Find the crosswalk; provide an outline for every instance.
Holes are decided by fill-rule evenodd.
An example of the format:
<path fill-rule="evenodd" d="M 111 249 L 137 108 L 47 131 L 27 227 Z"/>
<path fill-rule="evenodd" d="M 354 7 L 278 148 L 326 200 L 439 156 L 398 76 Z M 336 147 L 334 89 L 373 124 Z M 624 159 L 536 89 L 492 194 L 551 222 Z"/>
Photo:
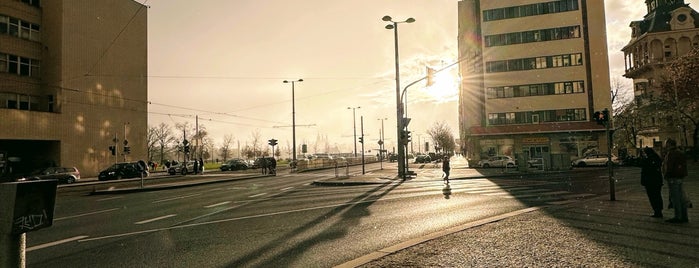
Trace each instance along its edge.
<path fill-rule="evenodd" d="M 521 182 L 501 180 L 502 181 L 495 181 L 488 179 L 472 179 L 468 180 L 452 180 L 450 184 L 439 186 L 442 188 L 449 189 L 452 195 L 458 194 L 475 195 L 508 199 L 514 199 L 526 202 L 544 203 L 550 205 L 558 205 L 565 204 L 592 197 L 598 195 L 591 193 L 578 193 L 557 189 L 554 182 L 527 182 L 527 184 L 522 184 Z"/>

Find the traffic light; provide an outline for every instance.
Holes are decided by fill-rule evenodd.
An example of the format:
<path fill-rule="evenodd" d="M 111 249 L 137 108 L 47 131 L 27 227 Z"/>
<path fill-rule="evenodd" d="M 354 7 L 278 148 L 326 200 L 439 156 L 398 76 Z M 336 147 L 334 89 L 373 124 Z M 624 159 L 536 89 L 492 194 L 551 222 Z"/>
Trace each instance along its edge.
<path fill-rule="evenodd" d="M 604 123 L 605 122 L 609 121 L 610 117 L 609 119 L 609 113 L 608 109 L 604 108 L 606 109 L 602 111 L 603 119 Z"/>
<path fill-rule="evenodd" d="M 116 150 L 115 146 L 109 146 L 109 150 L 110 150 L 112 155 L 116 155 L 116 151 L 115 148 Z"/>
<path fill-rule="evenodd" d="M 131 151 L 129 146 L 124 146 L 124 154 L 129 154 L 130 152 Z"/>
<path fill-rule="evenodd" d="M 595 121 L 599 124 L 603 124 L 604 121 L 603 120 L 604 115 L 601 112 L 597 111 L 595 112 L 593 117 Z"/>
<path fill-rule="evenodd" d="M 268 139 L 268 144 L 272 146 L 276 146 L 277 145 L 277 141 L 279 140 L 274 139 L 270 139 L 269 141 Z"/>
<path fill-rule="evenodd" d="M 361 136 L 358 138 L 359 142 L 359 143 L 363 143 L 363 136 Z"/>
<path fill-rule="evenodd" d="M 190 153 L 190 147 L 189 145 L 185 145 L 184 148 L 184 153 L 186 154 Z"/>
<path fill-rule="evenodd" d="M 425 68 L 427 68 L 426 85 L 427 87 L 432 86 L 435 82 L 435 76 L 434 78 L 435 72 L 436 71 L 428 66 Z"/>
<path fill-rule="evenodd" d="M 411 131 L 406 131 L 406 135 L 407 143 L 411 142 L 412 141 L 411 138 Z"/>

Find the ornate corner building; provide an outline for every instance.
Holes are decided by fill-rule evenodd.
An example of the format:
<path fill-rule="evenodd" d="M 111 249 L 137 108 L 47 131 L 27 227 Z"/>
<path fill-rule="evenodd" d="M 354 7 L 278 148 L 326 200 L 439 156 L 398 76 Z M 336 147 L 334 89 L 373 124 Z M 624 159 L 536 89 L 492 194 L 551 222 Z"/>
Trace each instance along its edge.
<path fill-rule="evenodd" d="M 530 158 L 548 158 L 554 155 L 560 155 L 561 165 L 570 166 L 570 159 L 576 159 L 590 153 L 607 151 L 607 140 L 604 126 L 597 124 L 593 117 L 594 112 L 611 108 L 609 69 L 606 36 L 604 3 L 600 0 L 567 0 L 545 1 L 537 0 L 499 1 L 463 0 L 458 2 L 460 71 L 462 79 L 460 91 L 459 110 L 460 137 L 462 148 L 473 160 L 495 155 L 526 156 Z"/>
<path fill-rule="evenodd" d="M 677 58 L 686 54 L 693 48 L 699 47 L 699 13 L 691 8 L 681 0 L 646 0 L 647 13 L 642 20 L 631 22 L 630 26 L 632 30 L 631 40 L 622 50 L 625 56 L 625 77 L 633 79 L 635 100 L 640 112 L 644 114 L 637 126 L 638 134 L 636 144 L 639 148 L 647 146 L 652 147 L 659 147 L 664 139 L 671 138 L 676 139 L 682 146 L 692 146 L 692 139 L 687 139 L 686 135 L 694 130 L 683 124 L 668 124 L 668 122 L 681 122 L 671 115 L 665 115 L 657 113 L 652 106 L 653 99 L 659 96 L 661 83 L 665 72 L 665 67 Z"/>
<path fill-rule="evenodd" d="M 35 169 L 52 165 L 78 167 L 83 177 L 95 176 L 100 170 L 117 161 L 145 159 L 147 126 L 147 7 L 131 0 L 0 0 L 0 175 L 17 176 Z M 124 137 L 128 140 L 129 154 L 124 154 Z M 116 146 L 115 156 L 110 150 L 110 146 Z"/>

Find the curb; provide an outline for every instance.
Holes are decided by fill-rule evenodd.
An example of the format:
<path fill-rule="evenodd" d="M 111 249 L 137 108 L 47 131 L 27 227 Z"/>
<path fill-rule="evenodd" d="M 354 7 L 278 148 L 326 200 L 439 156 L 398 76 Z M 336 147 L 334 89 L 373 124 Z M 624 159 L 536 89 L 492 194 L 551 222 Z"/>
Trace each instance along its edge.
<path fill-rule="evenodd" d="M 190 182 L 181 184 L 163 185 L 159 185 L 141 188 L 127 188 L 123 189 L 103 190 L 94 190 L 88 194 L 91 195 L 99 195 L 120 194 L 124 194 L 140 192 L 148 192 L 164 190 L 173 189 L 183 188 L 193 186 L 212 184 L 226 182 L 240 180 L 245 180 L 265 177 L 269 176 L 257 175 L 254 176 L 241 177 L 233 178 L 216 180 L 195 182 Z"/>

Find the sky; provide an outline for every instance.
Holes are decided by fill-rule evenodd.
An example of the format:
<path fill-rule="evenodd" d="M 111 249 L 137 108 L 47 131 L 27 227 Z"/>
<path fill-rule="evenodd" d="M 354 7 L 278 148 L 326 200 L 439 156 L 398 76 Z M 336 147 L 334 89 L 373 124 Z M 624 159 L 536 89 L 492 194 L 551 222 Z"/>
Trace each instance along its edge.
<path fill-rule="evenodd" d="M 292 117 L 295 110 L 297 146 L 308 143 L 310 152 L 348 153 L 354 151 L 354 130 L 360 136 L 362 116 L 366 150 L 377 150 L 383 121 L 387 150 L 392 151 L 396 136 L 396 105 L 394 31 L 383 28 L 388 24 L 380 19 L 387 14 L 398 22 L 413 17 L 416 22 L 399 24 L 398 35 L 401 88 L 425 76 L 427 65 L 440 70 L 457 60 L 457 0 L 363 0 L 341 1 L 315 0 L 206 0 L 195 3 L 183 0 L 140 0 L 148 9 L 149 126 L 189 122 L 193 126 L 197 117 L 217 147 L 222 144 L 224 136 L 229 135 L 243 146 L 252 142 L 255 132 L 265 144 L 268 139 L 277 139 L 282 148 L 290 148 L 292 141 Z M 408 117 L 412 118 L 410 125 L 415 146 L 429 140 L 426 131 L 437 122 L 446 123 L 458 139 L 458 67 L 454 66 L 439 74 L 434 85 L 427 87 L 423 81 L 408 88 Z M 605 0 L 605 4 L 611 80 L 619 79 L 631 90 L 630 81 L 622 77 L 624 70 L 623 47 L 630 39 L 630 21 L 642 19 L 646 13 L 645 0 Z M 695 11 L 699 6 L 699 0 L 687 0 Z M 292 85 L 283 80 L 305 80 L 294 84 L 292 97 Z"/>

